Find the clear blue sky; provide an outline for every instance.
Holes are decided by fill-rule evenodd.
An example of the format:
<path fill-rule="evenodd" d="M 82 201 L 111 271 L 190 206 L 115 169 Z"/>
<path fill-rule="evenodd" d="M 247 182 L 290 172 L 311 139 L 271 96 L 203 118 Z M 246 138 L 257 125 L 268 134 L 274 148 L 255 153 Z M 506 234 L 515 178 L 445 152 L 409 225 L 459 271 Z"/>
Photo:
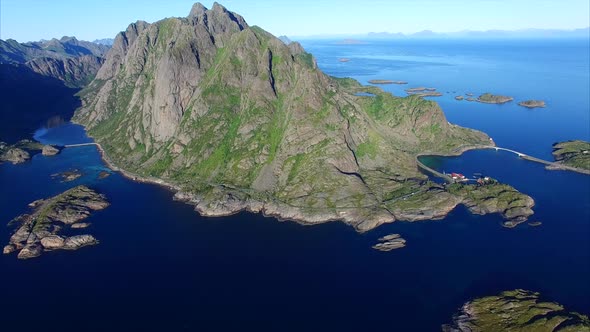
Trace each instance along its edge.
<path fill-rule="evenodd" d="M 494 29 L 511 30 L 531 28 L 572 29 L 590 26 L 590 0 L 381 0 L 285 0 L 222 0 L 218 1 L 229 9 L 242 15 L 250 25 L 258 25 L 276 35 L 304 36 L 309 35 L 354 34 L 385 31 L 409 33 L 428 29 L 438 32 L 447 32 L 463 30 L 485 30 Z M 173 16 L 186 16 L 195 1 L 176 0 L 0 0 L 0 39 L 12 38 L 22 42 L 72 35 L 85 40 L 113 37 L 130 23 L 141 19 L 150 22 Z M 201 1 L 209 9 L 214 1 Z"/>

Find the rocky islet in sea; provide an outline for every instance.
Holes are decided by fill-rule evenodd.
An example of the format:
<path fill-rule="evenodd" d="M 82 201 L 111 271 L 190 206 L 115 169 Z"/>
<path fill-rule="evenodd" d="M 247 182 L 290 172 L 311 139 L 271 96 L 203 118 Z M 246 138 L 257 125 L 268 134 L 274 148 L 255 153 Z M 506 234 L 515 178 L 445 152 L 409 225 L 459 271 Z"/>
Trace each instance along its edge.
<path fill-rule="evenodd" d="M 16 230 L 11 236 L 9 242 L 3 249 L 3 254 L 9 254 L 13 252 L 18 252 L 17 258 L 24 259 L 39 257 L 44 251 L 61 250 L 75 250 L 85 246 L 98 244 L 98 240 L 89 234 L 75 235 L 68 236 L 59 234 L 70 229 L 77 229 L 89 227 L 91 224 L 80 222 L 90 216 L 92 212 L 104 209 L 109 206 L 106 197 L 85 186 L 77 186 L 53 197 L 35 201 L 29 204 L 33 211 L 19 216 L 11 221 L 9 225 L 18 225 Z"/>
<path fill-rule="evenodd" d="M 562 305 L 554 302 L 543 301 L 539 293 L 519 289 L 511 291 L 505 291 L 498 295 L 479 298 L 465 303 L 453 318 L 453 322 L 442 326 L 442 332 L 495 332 L 499 331 L 510 332 L 522 332 L 526 331 L 537 332 L 590 332 L 590 321 L 587 316 L 566 310 Z"/>

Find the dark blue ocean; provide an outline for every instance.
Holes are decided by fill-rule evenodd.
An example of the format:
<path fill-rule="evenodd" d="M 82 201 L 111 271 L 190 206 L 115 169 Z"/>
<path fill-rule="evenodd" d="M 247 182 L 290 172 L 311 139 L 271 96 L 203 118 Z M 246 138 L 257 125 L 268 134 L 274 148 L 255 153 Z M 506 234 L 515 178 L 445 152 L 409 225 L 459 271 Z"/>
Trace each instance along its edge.
<path fill-rule="evenodd" d="M 500 215 L 476 216 L 459 207 L 443 220 L 412 223 L 396 222 L 361 235 L 338 221 L 316 226 L 304 226 L 247 213 L 225 218 L 201 218 L 190 206 L 172 200 L 172 193 L 158 186 L 132 182 L 115 173 L 104 180 L 96 180 L 99 172 L 106 169 L 94 146 L 66 149 L 56 157 L 35 156 L 31 162 L 20 165 L 0 164 L 0 222 L 5 223 L 26 210 L 28 202 L 53 195 L 78 184 L 86 184 L 107 196 L 113 205 L 87 219 L 93 225 L 87 230 L 102 243 L 73 252 L 50 252 L 34 260 L 18 261 L 15 255 L 0 255 L 0 330 L 91 331 L 208 331 L 231 330 L 308 331 L 324 330 L 357 331 L 438 331 L 467 300 L 518 287 L 541 292 L 545 299 L 559 302 L 569 309 L 590 315 L 590 176 L 560 171 L 546 171 L 542 165 L 522 160 L 506 152 L 472 151 L 456 158 L 429 158 L 426 162 L 440 170 L 485 173 L 532 196 L 536 202 L 534 220 L 543 222 L 538 228 L 523 224 L 514 229 L 502 228 Z M 386 85 L 383 89 L 402 96 L 404 88 L 421 86 L 434 87 L 445 94 L 437 100 L 450 122 L 488 132 L 498 145 L 550 160 L 553 142 L 571 139 L 590 140 L 590 109 L 589 44 L 587 40 L 515 41 L 375 41 L 359 45 L 342 45 L 334 41 L 302 41 L 303 46 L 317 57 L 318 65 L 330 75 L 354 77 L 365 84 L 369 79 L 406 80 L 408 86 Z M 513 104 L 493 105 L 454 101 L 453 96 L 470 92 L 476 95 L 485 92 L 512 95 L 517 100 L 544 99 L 548 107 L 530 110 Z M 80 127 L 69 124 L 37 132 L 36 138 L 46 143 L 63 144 L 89 141 Z M 389 233 L 400 233 L 407 241 L 407 248 L 385 253 L 371 249 L 377 238 Z M 49 175 L 73 168 L 81 169 L 85 175 L 72 183 L 60 183 Z M 0 226 L 0 241 L 5 245 L 13 229 Z M 351 58 L 350 63 L 337 62 L 342 57 Z"/>

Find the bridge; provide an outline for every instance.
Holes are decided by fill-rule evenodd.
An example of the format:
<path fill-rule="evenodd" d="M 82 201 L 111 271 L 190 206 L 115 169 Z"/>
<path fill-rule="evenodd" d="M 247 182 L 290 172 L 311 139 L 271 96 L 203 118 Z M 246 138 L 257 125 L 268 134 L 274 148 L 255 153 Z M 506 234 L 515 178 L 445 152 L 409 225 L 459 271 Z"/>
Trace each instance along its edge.
<path fill-rule="evenodd" d="M 515 154 L 520 158 L 530 161 L 543 164 L 547 166 L 547 169 L 556 170 L 567 170 L 584 174 L 590 175 L 590 171 L 583 169 L 569 166 L 561 164 L 562 163 L 553 162 L 534 157 L 521 152 L 506 148 L 494 146 L 480 145 L 482 146 L 474 146 L 470 148 L 471 150 L 484 149 L 493 149 L 497 151 L 504 151 Z M 424 164 L 418 159 L 419 155 L 416 159 L 418 167 L 431 174 L 437 177 L 441 178 L 447 182 L 451 183 L 458 182 L 452 178 L 447 174 L 439 172 L 429 167 Z"/>
<path fill-rule="evenodd" d="M 97 143 L 93 142 L 89 143 L 72 144 L 64 145 L 64 148 L 76 147 L 87 146 L 94 145 L 99 147 L 101 146 Z"/>

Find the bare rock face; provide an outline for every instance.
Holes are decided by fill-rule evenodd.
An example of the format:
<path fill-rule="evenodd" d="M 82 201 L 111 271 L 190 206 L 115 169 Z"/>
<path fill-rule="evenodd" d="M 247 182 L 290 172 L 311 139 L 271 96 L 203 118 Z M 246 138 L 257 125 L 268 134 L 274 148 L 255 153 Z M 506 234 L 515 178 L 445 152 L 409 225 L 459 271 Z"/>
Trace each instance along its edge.
<path fill-rule="evenodd" d="M 51 250 L 60 249 L 65 246 L 64 245 L 64 238 L 60 236 L 56 235 L 50 235 L 45 237 L 40 240 L 42 246 L 46 249 Z"/>
<path fill-rule="evenodd" d="M 91 235 L 86 234 L 84 235 L 79 235 L 66 238 L 63 245 L 63 249 L 70 250 L 75 250 L 85 246 L 93 245 L 98 244 L 98 241 Z"/>
<path fill-rule="evenodd" d="M 42 155 L 47 156 L 53 156 L 59 153 L 59 149 L 56 148 L 50 145 L 44 145 L 42 151 Z"/>
<path fill-rule="evenodd" d="M 42 254 L 43 250 L 43 247 L 37 242 L 33 242 L 35 243 L 28 244 L 22 249 L 19 251 L 18 256 L 17 254 L 18 259 L 28 259 L 38 257 Z"/>

